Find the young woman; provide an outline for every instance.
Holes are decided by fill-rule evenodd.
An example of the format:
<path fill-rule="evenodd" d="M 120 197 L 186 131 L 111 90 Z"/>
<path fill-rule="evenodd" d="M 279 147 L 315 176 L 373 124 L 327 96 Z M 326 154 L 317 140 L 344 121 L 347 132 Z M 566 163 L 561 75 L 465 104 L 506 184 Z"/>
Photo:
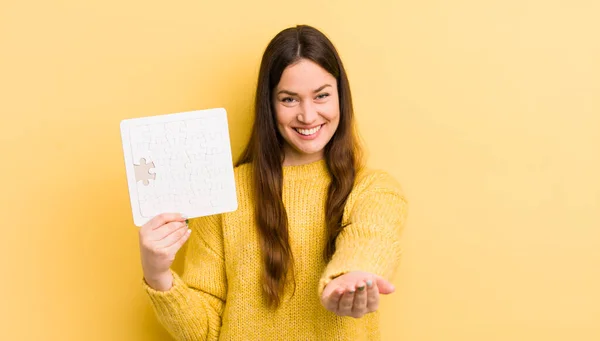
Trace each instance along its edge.
<path fill-rule="evenodd" d="M 398 184 L 385 172 L 368 170 L 361 167 L 358 146 L 353 124 L 353 111 L 349 82 L 340 58 L 332 43 L 319 31 L 308 25 L 285 29 L 276 35 L 267 47 L 261 62 L 255 104 L 255 119 L 249 143 L 235 169 L 238 208 L 235 212 L 187 220 L 179 214 L 163 214 L 154 218 L 140 229 L 140 245 L 145 288 L 161 323 L 177 340 L 379 340 L 378 306 L 380 294 L 391 294 L 395 289 L 388 281 L 397 265 L 401 251 L 399 241 L 406 214 L 406 201 Z M 170 269 L 176 253 L 189 240 L 182 276 Z"/>

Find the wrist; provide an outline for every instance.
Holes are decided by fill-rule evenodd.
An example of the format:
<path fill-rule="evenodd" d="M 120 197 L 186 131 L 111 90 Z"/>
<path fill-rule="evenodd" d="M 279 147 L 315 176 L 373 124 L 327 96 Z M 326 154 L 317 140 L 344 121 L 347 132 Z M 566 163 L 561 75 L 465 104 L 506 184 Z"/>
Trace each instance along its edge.
<path fill-rule="evenodd" d="M 167 291 L 172 288 L 173 282 L 173 277 L 172 272 L 168 271 L 160 274 L 144 275 L 144 279 L 148 286 L 155 290 L 160 291 Z"/>

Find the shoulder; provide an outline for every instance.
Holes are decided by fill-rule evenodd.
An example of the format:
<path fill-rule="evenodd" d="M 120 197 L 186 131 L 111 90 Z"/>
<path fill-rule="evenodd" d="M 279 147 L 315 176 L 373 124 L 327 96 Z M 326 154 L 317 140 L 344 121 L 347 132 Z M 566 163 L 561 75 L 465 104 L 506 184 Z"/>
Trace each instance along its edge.
<path fill-rule="evenodd" d="M 252 164 L 250 163 L 243 163 L 234 167 L 234 172 L 236 176 L 236 177 L 244 175 L 250 175 L 250 174 L 252 170 Z"/>
<path fill-rule="evenodd" d="M 383 170 L 367 168 L 365 167 L 358 171 L 352 193 L 358 194 L 366 192 L 393 192 L 404 197 L 404 192 L 402 187 L 398 181 L 389 173 Z"/>
<path fill-rule="evenodd" d="M 237 196 L 238 204 L 237 215 L 241 212 L 250 212 L 254 210 L 254 206 L 252 172 L 252 166 L 249 162 L 235 167 L 234 170 L 234 177 Z"/>
<path fill-rule="evenodd" d="M 243 181 L 248 181 L 252 178 L 251 177 L 252 168 L 250 163 L 245 163 L 234 167 L 234 175 L 236 182 Z"/>
<path fill-rule="evenodd" d="M 368 210 L 379 211 L 393 207 L 400 212 L 404 212 L 408 203 L 402 187 L 398 181 L 389 173 L 383 170 L 378 169 L 362 168 L 357 174 L 354 187 L 347 199 L 345 210 L 345 217 L 349 217 L 350 213 L 354 211 L 368 208 Z"/>

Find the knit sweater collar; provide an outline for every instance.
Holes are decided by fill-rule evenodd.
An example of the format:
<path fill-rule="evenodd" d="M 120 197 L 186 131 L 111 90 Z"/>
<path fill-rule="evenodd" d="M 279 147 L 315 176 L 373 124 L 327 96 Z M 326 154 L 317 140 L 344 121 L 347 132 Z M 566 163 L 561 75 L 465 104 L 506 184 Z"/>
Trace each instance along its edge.
<path fill-rule="evenodd" d="M 321 159 L 313 162 L 301 165 L 289 166 L 283 166 L 283 176 L 285 181 L 293 180 L 297 180 L 315 178 L 319 178 L 326 179 L 330 177 L 330 175 L 325 159 Z"/>

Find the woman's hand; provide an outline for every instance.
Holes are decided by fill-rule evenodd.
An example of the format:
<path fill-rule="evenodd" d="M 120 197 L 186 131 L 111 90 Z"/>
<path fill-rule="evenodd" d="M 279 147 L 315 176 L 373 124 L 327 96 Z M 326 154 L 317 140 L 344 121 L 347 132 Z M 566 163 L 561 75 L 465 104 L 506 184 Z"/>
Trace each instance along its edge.
<path fill-rule="evenodd" d="M 140 228 L 139 233 L 139 237 L 142 267 L 145 281 L 148 285 L 156 290 L 165 291 L 171 288 L 173 279 L 170 269 L 176 254 L 190 236 L 191 230 L 189 230 L 185 217 L 176 213 L 164 213 L 154 217 Z"/>
<path fill-rule="evenodd" d="M 321 302 L 326 309 L 340 316 L 350 316 L 355 318 L 359 318 L 378 309 L 379 303 L 379 294 L 392 294 L 395 290 L 394 286 L 383 278 L 373 274 L 365 272 L 355 271 L 340 276 L 329 282 L 323 291 Z"/>

